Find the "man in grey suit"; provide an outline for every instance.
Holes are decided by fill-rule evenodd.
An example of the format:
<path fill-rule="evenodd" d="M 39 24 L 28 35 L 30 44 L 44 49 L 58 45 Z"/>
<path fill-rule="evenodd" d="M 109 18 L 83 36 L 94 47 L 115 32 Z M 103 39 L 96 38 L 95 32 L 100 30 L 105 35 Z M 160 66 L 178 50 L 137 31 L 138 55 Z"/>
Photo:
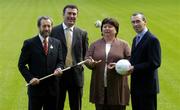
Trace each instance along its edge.
<path fill-rule="evenodd" d="M 64 64 L 62 58 L 62 49 L 60 41 L 54 38 L 50 37 L 49 36 L 52 29 L 52 27 L 53 23 L 51 18 L 47 16 L 43 16 L 39 18 L 37 23 L 39 31 L 39 34 L 34 37 L 24 41 L 24 44 L 22 48 L 21 53 L 19 60 L 18 66 L 20 71 L 27 83 L 31 83 L 28 87 L 28 96 L 29 100 L 28 101 L 29 105 L 28 106 L 28 110 L 42 110 L 43 107 L 43 110 L 56 110 L 57 104 L 58 83 L 58 79 L 57 76 L 60 76 L 62 72 L 61 73 L 61 68 L 63 68 Z M 38 79 L 48 75 L 50 74 L 54 74 L 55 75 L 47 79 L 41 81 Z"/>
<path fill-rule="evenodd" d="M 66 5 L 63 10 L 63 14 L 64 22 L 61 24 L 53 28 L 51 35 L 56 38 L 59 39 L 62 45 L 63 56 L 63 60 L 65 64 L 65 67 L 71 66 L 80 62 L 83 60 L 84 60 L 85 55 L 88 48 L 88 41 L 87 32 L 75 26 L 75 24 L 78 14 L 78 10 L 77 6 L 73 5 Z M 72 110 L 81 110 L 82 98 L 83 91 L 84 75 L 84 70 L 82 66 L 77 66 L 65 72 L 64 73 L 60 78 L 59 87 L 60 87 L 59 98 L 59 102 L 58 106 L 59 110 L 63 110 L 64 108 L 64 104 L 66 97 L 66 92 L 68 92 L 70 108 Z"/>
<path fill-rule="evenodd" d="M 141 13 L 134 13 L 131 17 L 131 22 L 133 27 L 137 34 L 135 38 L 133 40 L 131 56 L 130 61 L 133 66 L 131 68 L 131 94 L 132 106 L 132 110 L 157 110 L 157 93 L 159 93 L 159 89 L 158 70 L 159 66 L 160 68 L 161 62 L 161 50 L 160 43 L 157 37 L 156 37 L 148 30 L 146 26 L 147 22 L 145 16 Z"/>

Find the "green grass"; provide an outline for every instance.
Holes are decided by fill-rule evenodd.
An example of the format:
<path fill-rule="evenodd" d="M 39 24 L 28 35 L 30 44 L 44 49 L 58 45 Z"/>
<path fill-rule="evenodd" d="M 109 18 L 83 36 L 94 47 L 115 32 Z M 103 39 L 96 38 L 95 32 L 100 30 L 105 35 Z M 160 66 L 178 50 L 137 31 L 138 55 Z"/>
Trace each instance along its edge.
<path fill-rule="evenodd" d="M 179 0 L 158 0 L 154 1 L 150 0 L 135 0 L 137 1 L 129 0 L 80 0 L 66 0 L 62 1 L 58 0 L 0 0 L 0 52 L 1 50 L 0 59 L 0 110 L 27 110 L 27 97 L 25 83 L 17 68 L 17 64 L 20 52 L 21 47 L 24 40 L 33 36 L 37 34 L 36 19 L 37 21 L 38 16 L 45 15 L 51 16 L 54 20 L 54 24 L 56 25 L 62 22 L 62 10 L 65 5 L 69 3 L 73 3 L 77 5 L 80 11 L 78 18 L 77 25 L 87 30 L 88 31 L 89 39 L 90 43 L 101 37 L 100 34 L 100 29 L 94 27 L 94 23 L 97 19 L 101 20 L 106 17 L 113 17 L 117 19 L 120 23 L 120 31 L 118 35 L 123 39 L 128 41 L 131 46 L 132 39 L 135 34 L 130 23 L 130 17 L 133 12 L 138 11 L 142 11 L 147 16 L 149 29 L 160 39 L 162 50 L 162 65 L 159 70 L 160 88 L 160 93 L 158 96 L 158 110 L 179 110 L 180 94 L 180 83 L 179 70 L 178 70 L 180 58 L 179 59 L 180 53 L 179 49 L 180 47 L 180 38 L 178 33 L 180 30 L 180 4 Z M 83 100 L 82 110 L 94 110 L 94 105 L 89 102 L 89 94 L 90 70 L 86 69 L 85 74 L 85 80 Z M 69 110 L 68 103 L 66 101 L 65 110 Z M 131 105 L 127 107 L 127 110 L 131 110 Z"/>

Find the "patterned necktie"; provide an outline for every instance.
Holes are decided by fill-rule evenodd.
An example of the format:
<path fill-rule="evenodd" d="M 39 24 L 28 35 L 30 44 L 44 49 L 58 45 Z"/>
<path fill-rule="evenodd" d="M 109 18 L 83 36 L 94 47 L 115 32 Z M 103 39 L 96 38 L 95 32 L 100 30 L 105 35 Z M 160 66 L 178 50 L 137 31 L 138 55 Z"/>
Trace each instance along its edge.
<path fill-rule="evenodd" d="M 137 36 L 136 39 L 136 47 L 140 41 L 140 36 Z"/>
<path fill-rule="evenodd" d="M 70 30 L 71 32 L 70 28 L 67 28 L 66 31 L 66 38 L 67 50 L 67 54 L 65 64 L 66 68 L 67 67 L 72 65 L 72 58 L 71 51 L 72 47 L 71 49 L 72 41 L 71 35 Z"/>
<path fill-rule="evenodd" d="M 48 53 L 48 43 L 47 36 L 43 41 L 43 47 L 45 55 L 49 54 Z"/>

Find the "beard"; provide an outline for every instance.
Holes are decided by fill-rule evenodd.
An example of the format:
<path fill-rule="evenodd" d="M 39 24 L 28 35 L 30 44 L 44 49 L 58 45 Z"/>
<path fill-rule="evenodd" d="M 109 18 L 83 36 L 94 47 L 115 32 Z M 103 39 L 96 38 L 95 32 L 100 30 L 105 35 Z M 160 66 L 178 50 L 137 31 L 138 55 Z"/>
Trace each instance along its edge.
<path fill-rule="evenodd" d="M 44 37 L 48 37 L 50 35 L 50 31 L 41 31 L 40 34 Z"/>

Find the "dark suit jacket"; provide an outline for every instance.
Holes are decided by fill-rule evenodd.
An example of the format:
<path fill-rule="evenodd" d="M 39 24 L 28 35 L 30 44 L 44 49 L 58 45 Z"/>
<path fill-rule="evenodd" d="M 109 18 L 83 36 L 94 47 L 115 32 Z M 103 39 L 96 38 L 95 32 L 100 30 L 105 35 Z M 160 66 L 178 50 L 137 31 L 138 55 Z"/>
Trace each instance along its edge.
<path fill-rule="evenodd" d="M 28 83 L 33 77 L 40 78 L 53 73 L 55 69 L 59 67 L 63 68 L 62 53 L 62 49 L 61 45 L 59 41 L 53 38 L 49 37 L 48 48 L 48 53 L 47 57 L 44 53 L 43 47 L 41 42 L 39 36 L 36 36 L 32 38 L 24 41 L 24 44 L 22 48 L 21 53 L 19 60 L 18 66 L 21 73 L 27 82 Z M 57 91 L 57 85 L 58 81 L 56 77 L 54 75 L 53 77 L 46 79 L 40 82 L 40 84 L 35 86 L 28 86 L 28 94 L 33 96 L 52 95 L 56 95 Z"/>
<path fill-rule="evenodd" d="M 132 49 L 130 61 L 133 66 L 134 64 L 134 70 L 131 76 L 131 93 L 140 94 L 155 94 L 159 92 L 159 88 L 158 73 L 158 67 L 160 67 L 161 61 L 161 49 L 160 44 L 158 39 L 148 31 L 147 31 L 136 47 L 135 44 L 135 39 L 137 38 L 134 38 L 132 46 Z"/>
<path fill-rule="evenodd" d="M 84 60 L 85 55 L 88 48 L 88 41 L 87 32 L 82 30 L 77 27 L 74 27 L 73 32 L 72 50 L 73 65 L 74 64 L 76 64 L 82 61 L 83 60 Z M 84 81 L 84 70 L 83 72 L 84 68 L 81 66 L 76 66 L 78 67 L 74 67 L 71 72 L 73 74 L 67 73 L 65 71 L 65 74 L 70 74 L 69 76 L 65 78 L 64 76 L 66 76 L 63 74 L 61 78 L 62 79 L 66 80 L 66 78 L 71 77 L 72 79 L 69 83 L 77 85 L 75 86 L 83 87 Z M 51 35 L 52 37 L 56 38 L 61 41 L 62 46 L 63 58 L 64 64 L 65 62 L 67 53 L 66 38 L 65 40 L 64 30 L 62 25 L 63 24 L 59 25 L 53 28 Z"/>

